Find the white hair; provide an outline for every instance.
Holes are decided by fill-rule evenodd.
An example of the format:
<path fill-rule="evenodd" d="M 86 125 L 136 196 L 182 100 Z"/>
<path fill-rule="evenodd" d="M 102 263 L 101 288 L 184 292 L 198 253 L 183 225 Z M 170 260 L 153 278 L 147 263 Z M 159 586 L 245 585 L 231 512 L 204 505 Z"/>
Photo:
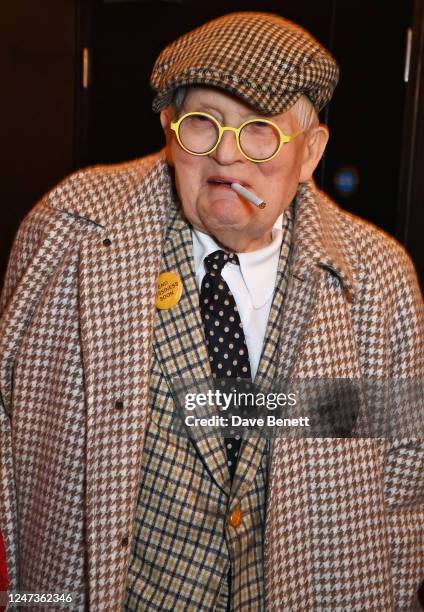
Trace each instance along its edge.
<path fill-rule="evenodd" d="M 171 105 L 176 112 L 178 114 L 181 110 L 185 100 L 188 90 L 188 86 L 181 86 L 177 87 L 173 94 Z"/>
<path fill-rule="evenodd" d="M 308 96 L 302 94 L 300 97 L 289 110 L 292 112 L 300 129 L 307 131 L 310 129 L 319 125 L 319 120 L 318 115 L 311 101 L 306 97 Z M 180 86 L 174 92 L 171 104 L 177 115 L 179 114 L 183 106 L 188 90 L 188 86 Z"/>
<path fill-rule="evenodd" d="M 289 110 L 293 113 L 298 124 L 300 129 L 307 131 L 310 129 L 319 125 L 319 118 L 316 110 L 311 101 L 304 95 L 302 95 Z"/>

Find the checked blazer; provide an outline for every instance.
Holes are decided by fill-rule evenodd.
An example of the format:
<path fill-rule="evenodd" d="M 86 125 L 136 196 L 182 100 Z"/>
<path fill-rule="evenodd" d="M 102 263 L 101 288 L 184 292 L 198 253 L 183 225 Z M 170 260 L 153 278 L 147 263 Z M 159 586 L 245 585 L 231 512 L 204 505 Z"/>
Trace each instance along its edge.
<path fill-rule="evenodd" d="M 137 504 L 135 538 L 130 564 L 126 610 L 212 610 L 217 601 L 223 599 L 218 594 L 226 587 L 228 570 L 231 562 L 232 582 L 232 607 L 236 610 L 263 610 L 263 532 L 267 478 L 267 449 L 263 438 L 243 439 L 232 488 L 226 461 L 225 445 L 221 437 L 209 437 L 201 440 L 191 431 L 190 437 L 177 435 L 173 426 L 174 418 L 173 380 L 210 380 L 211 374 L 199 306 L 199 293 L 195 280 L 191 229 L 182 218 L 177 202 L 172 202 L 160 269 L 177 271 L 185 289 L 177 306 L 157 311 L 154 324 L 152 366 L 150 389 L 150 419 L 147 426 L 141 472 L 140 492 Z M 270 313 L 262 357 L 258 371 L 273 375 L 279 343 L 279 327 L 286 277 L 292 218 L 287 212 L 284 217 L 283 236 L 276 293 Z M 235 507 L 239 507 L 245 518 L 236 530 L 228 525 L 228 518 Z"/>
<path fill-rule="evenodd" d="M 77 172 L 49 193 L 24 219 L 13 247 L 1 299 L 0 340 L 0 467 L 1 471 L 0 526 L 5 539 L 12 590 L 73 592 L 75 610 L 121 610 L 125 596 L 148 410 L 156 288 L 173 182 L 163 153 L 117 166 L 90 168 Z M 272 452 L 265 524 L 265 595 L 268 610 L 413 610 L 416 591 L 424 576 L 424 448 L 422 439 L 289 440 L 278 438 Z M 308 183 L 298 186 L 293 242 L 279 338 L 277 375 L 300 377 L 342 377 L 423 378 L 423 305 L 413 267 L 401 246 L 372 226 L 345 213 Z"/>

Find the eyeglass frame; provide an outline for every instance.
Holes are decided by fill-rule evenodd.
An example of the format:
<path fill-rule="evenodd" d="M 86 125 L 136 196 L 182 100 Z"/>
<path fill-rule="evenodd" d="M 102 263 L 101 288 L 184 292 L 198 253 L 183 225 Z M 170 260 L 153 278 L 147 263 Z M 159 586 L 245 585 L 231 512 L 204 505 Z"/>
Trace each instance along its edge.
<path fill-rule="evenodd" d="M 171 121 L 170 128 L 175 132 L 179 145 L 188 153 L 197 156 L 202 156 L 209 155 L 215 151 L 221 142 L 224 132 L 229 131 L 234 133 L 236 137 L 236 141 L 239 152 L 247 159 L 255 163 L 263 163 L 272 160 L 279 152 L 284 144 L 289 143 L 305 131 L 303 129 L 298 131 L 291 135 L 284 134 L 277 124 L 265 118 L 257 118 L 249 119 L 244 122 L 237 128 L 229 126 L 223 126 L 216 118 L 209 114 L 201 111 L 193 111 L 184 114 L 176 121 Z M 249 157 L 242 149 L 240 142 L 240 132 L 247 124 L 259 121 L 268 124 L 275 128 L 280 137 L 280 142 L 275 152 L 270 157 L 263 159 L 257 159 Z M 211 120 L 216 126 L 218 130 L 218 136 L 217 141 L 213 147 L 208 151 L 203 153 L 198 153 L 191 151 L 183 145 L 179 135 L 179 127 L 183 120 L 192 115 L 199 115 L 204 116 Z"/>

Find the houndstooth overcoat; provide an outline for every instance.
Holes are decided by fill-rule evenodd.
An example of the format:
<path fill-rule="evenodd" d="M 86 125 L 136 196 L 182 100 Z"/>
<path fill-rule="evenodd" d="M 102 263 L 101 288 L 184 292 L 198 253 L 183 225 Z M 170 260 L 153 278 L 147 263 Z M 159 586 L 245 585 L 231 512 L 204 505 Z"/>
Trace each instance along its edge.
<path fill-rule="evenodd" d="M 130 552 L 127 540 L 133 529 L 148 401 L 152 327 L 155 313 L 155 295 L 173 179 L 162 153 L 121 165 L 81 169 L 54 189 L 27 215 L 18 232 L 11 255 L 1 299 L 0 342 L 0 405 L 1 465 L 0 526 L 5 538 L 12 590 L 74 593 L 73 610 L 122 610 Z M 421 439 L 277 439 L 274 444 L 268 492 L 265 537 L 265 589 L 268 610 L 410 610 L 417 606 L 415 594 L 424 576 L 424 448 Z M 400 246 L 376 228 L 343 212 L 310 183 L 298 186 L 294 237 L 280 338 L 278 375 L 304 378 L 423 377 L 423 305 L 412 264 Z"/>

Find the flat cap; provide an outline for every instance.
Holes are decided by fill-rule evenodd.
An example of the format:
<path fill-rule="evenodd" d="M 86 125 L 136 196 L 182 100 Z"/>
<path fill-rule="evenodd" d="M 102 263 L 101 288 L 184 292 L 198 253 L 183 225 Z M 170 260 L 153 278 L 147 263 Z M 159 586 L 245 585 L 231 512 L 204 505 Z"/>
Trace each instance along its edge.
<path fill-rule="evenodd" d="M 275 114 L 287 111 L 302 94 L 306 95 L 319 112 L 330 100 L 339 77 L 339 68 L 331 54 L 306 31 L 294 23 L 274 14 L 258 12 L 238 12 L 219 17 L 185 34 L 166 47 L 157 58 L 151 76 L 151 85 L 156 93 L 152 106 L 154 111 L 158 112 L 170 103 L 176 88 L 187 85 L 199 85 L 217 87 L 237 96 L 260 112 L 266 114 Z"/>

